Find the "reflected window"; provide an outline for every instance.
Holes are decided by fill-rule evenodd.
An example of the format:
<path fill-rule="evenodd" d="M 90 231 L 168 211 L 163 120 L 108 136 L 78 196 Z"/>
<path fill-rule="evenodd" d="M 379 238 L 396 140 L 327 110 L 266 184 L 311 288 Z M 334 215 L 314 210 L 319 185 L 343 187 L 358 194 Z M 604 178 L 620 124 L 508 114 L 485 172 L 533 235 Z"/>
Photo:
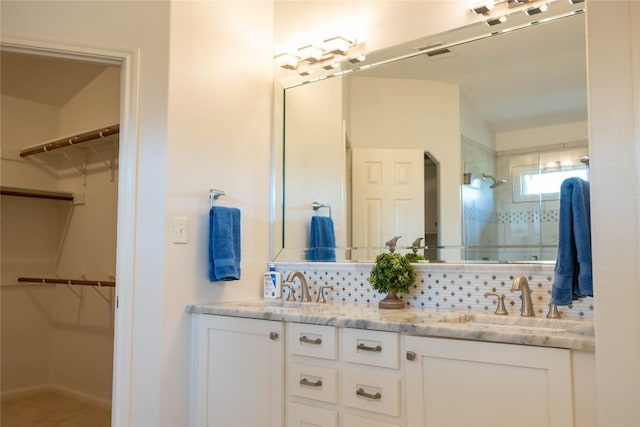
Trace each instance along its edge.
<path fill-rule="evenodd" d="M 514 168 L 513 193 L 514 202 L 526 202 L 538 200 L 558 200 L 562 182 L 566 179 L 572 177 L 577 177 L 588 181 L 588 175 L 586 167 L 582 166 L 567 167 L 561 168 L 552 168 L 539 170 L 537 165 L 527 166 Z"/>

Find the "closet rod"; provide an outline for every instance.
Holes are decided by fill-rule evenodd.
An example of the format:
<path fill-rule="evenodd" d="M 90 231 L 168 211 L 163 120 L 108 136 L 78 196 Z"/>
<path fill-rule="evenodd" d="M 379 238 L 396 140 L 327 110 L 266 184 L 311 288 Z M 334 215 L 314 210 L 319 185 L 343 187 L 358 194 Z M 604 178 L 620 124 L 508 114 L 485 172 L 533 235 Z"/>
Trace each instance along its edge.
<path fill-rule="evenodd" d="M 0 194 L 4 195 L 35 198 L 56 200 L 73 201 L 74 197 L 72 193 L 53 192 L 37 190 L 25 189 L 10 187 L 1 186 L 0 189 Z"/>
<path fill-rule="evenodd" d="M 26 157 L 31 155 L 50 151 L 102 138 L 119 133 L 119 124 L 108 127 L 60 139 L 33 147 L 21 150 L 20 157 Z"/>
<path fill-rule="evenodd" d="M 18 277 L 18 282 L 42 283 L 43 284 L 60 284 L 75 285 L 94 286 L 115 287 L 115 281 L 101 281 L 87 280 L 71 279 L 49 278 L 38 278 L 22 277 Z"/>

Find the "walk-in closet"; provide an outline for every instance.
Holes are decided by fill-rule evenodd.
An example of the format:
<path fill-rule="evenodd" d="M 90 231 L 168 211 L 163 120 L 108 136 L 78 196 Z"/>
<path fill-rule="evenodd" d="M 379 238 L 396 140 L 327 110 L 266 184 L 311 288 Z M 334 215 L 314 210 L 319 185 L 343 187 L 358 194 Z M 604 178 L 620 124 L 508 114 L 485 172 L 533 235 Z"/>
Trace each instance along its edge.
<path fill-rule="evenodd" d="M 119 121 L 120 111 L 120 67 L 112 65 L 29 52 L 5 50 L 0 52 L 1 100 L 1 251 L 0 255 L 1 349 L 1 426 L 110 426 L 113 361 L 115 291 Z"/>

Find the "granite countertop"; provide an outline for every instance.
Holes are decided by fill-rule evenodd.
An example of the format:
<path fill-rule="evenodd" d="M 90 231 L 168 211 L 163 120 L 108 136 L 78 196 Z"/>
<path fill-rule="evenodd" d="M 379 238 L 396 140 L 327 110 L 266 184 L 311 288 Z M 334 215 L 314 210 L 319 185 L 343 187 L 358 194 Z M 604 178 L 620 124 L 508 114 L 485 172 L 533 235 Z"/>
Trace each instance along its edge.
<path fill-rule="evenodd" d="M 378 309 L 377 304 L 332 303 L 326 304 L 291 302 L 280 300 L 243 300 L 208 304 L 188 305 L 185 311 L 195 314 L 206 314 L 345 327 L 372 330 L 399 332 L 413 335 L 472 340 L 561 348 L 592 352 L 595 348 L 593 320 L 573 320 L 537 318 L 525 318 L 513 313 L 508 316 L 499 316 L 492 313 L 433 308 Z"/>

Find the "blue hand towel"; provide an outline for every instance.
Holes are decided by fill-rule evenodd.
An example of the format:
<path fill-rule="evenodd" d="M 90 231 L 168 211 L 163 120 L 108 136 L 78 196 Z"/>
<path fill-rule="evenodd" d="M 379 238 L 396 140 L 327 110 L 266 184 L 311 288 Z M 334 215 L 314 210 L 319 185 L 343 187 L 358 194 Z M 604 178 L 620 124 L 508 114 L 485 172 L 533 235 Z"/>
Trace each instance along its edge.
<path fill-rule="evenodd" d="M 241 257 L 240 234 L 240 209 L 215 206 L 210 209 L 209 216 L 209 279 L 211 282 L 220 281 L 240 280 L 240 261 Z"/>
<path fill-rule="evenodd" d="M 310 233 L 310 241 L 307 259 L 311 261 L 321 261 L 332 262 L 336 261 L 335 246 L 334 224 L 330 217 L 320 216 L 313 216 L 311 220 Z"/>
<path fill-rule="evenodd" d="M 559 238 L 552 297 L 553 303 L 557 305 L 569 305 L 573 301 L 585 296 L 593 296 L 591 239 L 590 226 L 590 198 L 589 183 L 578 178 L 569 178 L 562 182 L 560 194 L 559 229 Z"/>

